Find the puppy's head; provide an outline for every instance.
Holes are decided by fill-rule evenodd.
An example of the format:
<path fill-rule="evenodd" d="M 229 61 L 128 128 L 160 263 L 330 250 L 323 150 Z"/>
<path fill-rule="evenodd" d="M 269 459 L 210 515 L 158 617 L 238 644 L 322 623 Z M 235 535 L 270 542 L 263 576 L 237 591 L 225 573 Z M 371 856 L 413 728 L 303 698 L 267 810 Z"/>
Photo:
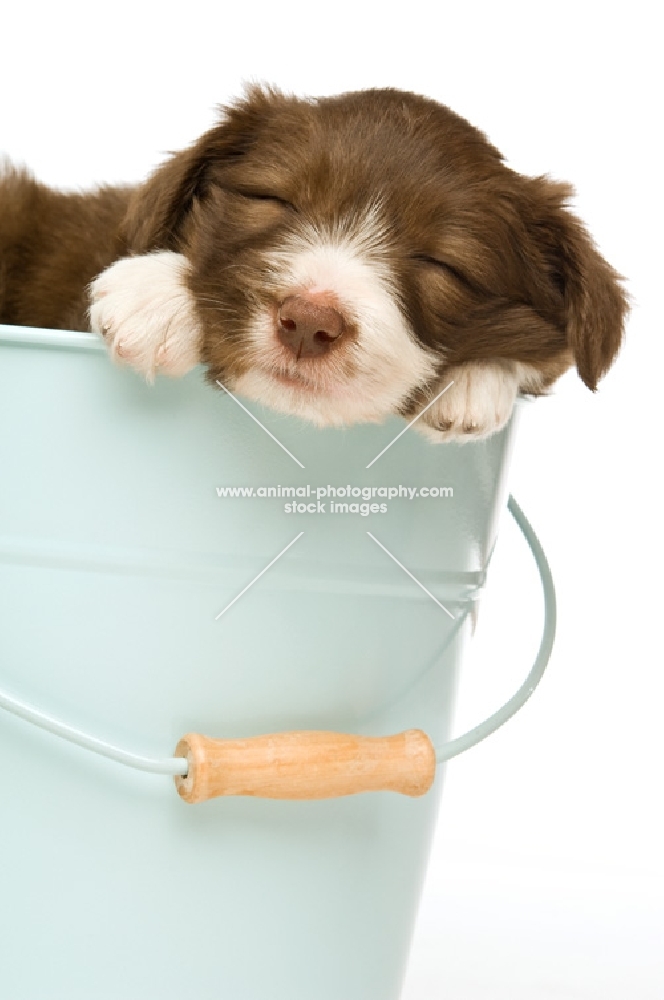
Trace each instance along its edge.
<path fill-rule="evenodd" d="M 369 91 L 316 100 L 295 99 L 267 89 L 254 88 L 191 148 L 172 157 L 137 193 L 125 221 L 125 238 L 132 253 L 168 248 L 186 254 L 192 266 L 188 278 L 203 329 L 203 358 L 209 377 L 273 407 L 323 423 L 349 423 L 416 411 L 437 390 L 447 368 L 474 361 L 515 361 L 532 374 L 527 388 L 539 393 L 574 362 L 584 383 L 594 390 L 619 348 L 627 302 L 617 275 L 598 253 L 584 227 L 565 207 L 572 189 L 544 178 L 526 178 L 506 168 L 498 151 L 470 124 L 434 101 L 397 91 Z"/>

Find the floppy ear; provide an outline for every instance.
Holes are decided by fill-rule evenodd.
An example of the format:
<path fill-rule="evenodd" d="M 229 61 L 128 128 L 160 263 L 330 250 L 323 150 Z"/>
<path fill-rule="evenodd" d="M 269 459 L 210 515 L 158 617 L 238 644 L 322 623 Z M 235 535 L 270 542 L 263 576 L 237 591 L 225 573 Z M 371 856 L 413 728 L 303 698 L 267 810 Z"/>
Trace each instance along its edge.
<path fill-rule="evenodd" d="M 153 173 L 148 180 L 133 192 L 121 228 L 121 236 L 132 253 L 140 254 L 155 250 L 178 250 L 184 220 L 189 212 L 195 198 L 203 195 L 206 176 L 210 163 L 215 129 L 205 135 L 193 146 L 179 153 L 171 154 L 170 158 Z"/>
<path fill-rule="evenodd" d="M 572 350 L 580 378 L 594 392 L 600 378 L 606 373 L 613 361 L 622 341 L 624 321 L 628 311 L 628 297 L 621 284 L 622 278 L 600 255 L 585 227 L 567 208 L 567 202 L 574 192 L 569 185 L 551 181 L 547 178 L 534 178 L 529 181 L 535 238 L 550 278 L 562 294 L 564 325 L 568 347 Z"/>
<path fill-rule="evenodd" d="M 179 250 L 182 242 L 184 225 L 195 201 L 204 198 L 220 167 L 242 156 L 254 143 L 257 131 L 273 102 L 282 97 L 276 91 L 258 87 L 249 88 L 245 97 L 233 105 L 220 109 L 222 116 L 220 123 L 208 131 L 190 147 L 174 154 L 152 174 L 150 178 L 133 192 L 121 228 L 121 235 L 130 252 L 139 254 L 155 250 Z"/>

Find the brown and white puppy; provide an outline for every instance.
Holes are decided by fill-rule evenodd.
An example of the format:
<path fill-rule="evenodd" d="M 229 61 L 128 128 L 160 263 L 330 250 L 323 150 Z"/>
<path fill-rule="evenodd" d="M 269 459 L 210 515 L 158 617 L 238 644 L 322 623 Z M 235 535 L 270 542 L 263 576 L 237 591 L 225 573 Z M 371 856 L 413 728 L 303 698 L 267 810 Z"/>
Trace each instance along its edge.
<path fill-rule="evenodd" d="M 449 383 L 454 383 L 418 420 L 439 441 L 488 435 L 506 423 L 518 391 L 541 395 L 572 364 L 593 391 L 619 349 L 627 305 L 618 274 L 601 258 L 585 228 L 568 209 L 569 185 L 515 174 L 484 135 L 448 109 L 426 98 L 393 90 L 374 90 L 309 101 L 257 86 L 223 112 L 220 122 L 186 150 L 173 155 L 142 186 L 73 194 L 53 192 L 22 171 L 6 167 L 0 181 L 0 322 L 55 328 L 91 329 L 105 336 L 111 355 L 153 379 L 156 370 L 177 377 L 202 361 L 210 380 L 280 411 L 299 415 L 322 425 L 381 420 L 392 412 L 414 417 Z"/>

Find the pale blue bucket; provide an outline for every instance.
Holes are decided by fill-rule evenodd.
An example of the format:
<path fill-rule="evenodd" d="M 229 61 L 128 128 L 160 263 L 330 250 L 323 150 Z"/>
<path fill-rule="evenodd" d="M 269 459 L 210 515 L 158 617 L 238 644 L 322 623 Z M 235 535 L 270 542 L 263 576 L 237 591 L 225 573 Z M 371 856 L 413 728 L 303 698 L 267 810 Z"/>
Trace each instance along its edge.
<path fill-rule="evenodd" d="M 370 464 L 406 425 L 401 421 L 322 431 L 207 387 L 200 373 L 148 387 L 136 375 L 113 367 L 92 335 L 0 327 L 0 688 L 3 791 L 0 812 L 0 994 L 12 1000 L 394 1000 L 399 996 L 439 801 L 443 767 L 428 794 L 415 799 L 383 791 L 313 802 L 222 797 L 193 807 L 179 800 L 170 777 L 125 767 L 26 723 L 25 719 L 78 739 L 65 725 L 120 748 L 119 757 L 148 756 L 167 774 L 183 768 L 172 757 L 177 740 L 189 730 L 231 738 L 287 730 L 330 730 L 380 736 L 418 727 L 431 736 L 441 762 L 495 729 L 525 701 L 544 669 L 553 638 L 553 591 L 544 556 L 515 505 L 511 505 L 537 557 L 546 590 L 547 622 L 540 654 L 525 684 L 502 710 L 466 738 L 448 744 L 461 657 L 507 498 L 506 475 L 515 422 L 485 442 L 435 446 L 410 429 Z M 302 487 L 377 488 L 369 502 L 362 497 L 222 497 L 224 487 Z M 401 487 L 448 490 L 448 496 L 383 497 L 378 490 Z M 331 502 L 385 504 L 386 511 L 330 513 Z M 306 512 L 285 512 L 291 502 L 314 507 Z"/>

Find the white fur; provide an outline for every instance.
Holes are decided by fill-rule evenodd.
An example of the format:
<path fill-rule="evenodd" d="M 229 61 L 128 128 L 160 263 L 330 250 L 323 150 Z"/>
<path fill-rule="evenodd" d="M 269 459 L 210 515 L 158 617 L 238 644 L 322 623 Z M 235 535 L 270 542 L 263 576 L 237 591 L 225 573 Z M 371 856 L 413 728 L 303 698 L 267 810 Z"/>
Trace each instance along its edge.
<path fill-rule="evenodd" d="M 541 376 L 535 367 L 515 362 L 475 362 L 445 369 L 443 384 L 453 383 L 414 426 L 434 441 L 467 441 L 485 437 L 495 432 L 505 425 L 511 414 L 519 389 L 538 389 L 541 384 Z"/>
<path fill-rule="evenodd" d="M 184 256 L 170 252 L 159 252 L 140 256 L 123 258 L 104 270 L 90 285 L 90 328 L 103 336 L 114 360 L 128 364 L 153 382 L 156 370 L 174 377 L 183 375 L 198 363 L 201 334 L 191 294 L 184 281 L 189 265 Z"/>
<path fill-rule="evenodd" d="M 385 237 L 375 208 L 362 217 L 323 232 L 307 225 L 269 260 L 268 288 L 276 304 L 293 294 L 333 295 L 345 319 L 356 327 L 357 337 L 322 357 L 296 360 L 276 337 L 275 312 L 259 308 L 250 323 L 247 371 L 229 387 L 279 411 L 297 415 L 323 426 L 382 420 L 397 408 L 412 390 L 434 378 L 438 358 L 419 344 L 400 307 L 392 275 L 381 249 Z M 121 259 L 101 273 L 90 285 L 90 328 L 104 336 L 113 359 L 130 365 L 152 381 L 157 370 L 171 376 L 182 376 L 199 362 L 201 331 L 186 276 L 189 265 L 185 257 L 168 251 Z M 444 370 L 442 383 L 455 382 L 414 426 L 435 442 L 484 438 L 502 427 L 508 421 L 519 389 L 539 389 L 541 378 L 537 368 L 515 362 L 474 362 Z M 301 377 L 302 387 L 281 383 L 274 373 Z"/>
<path fill-rule="evenodd" d="M 278 410 L 296 414 L 323 425 L 383 420 L 414 388 L 435 375 L 435 356 L 419 345 L 399 305 L 394 283 L 382 249 L 385 237 L 376 207 L 361 216 L 341 222 L 325 231 L 306 224 L 269 261 L 268 287 L 277 303 L 292 294 L 317 295 L 324 293 L 333 295 L 340 313 L 357 329 L 357 339 L 349 339 L 321 358 L 295 360 L 290 352 L 277 340 L 273 313 L 259 310 L 252 321 L 250 335 L 252 368 L 238 380 L 235 389 Z M 275 381 L 274 372 L 290 375 L 300 374 L 310 388 L 302 389 Z"/>

